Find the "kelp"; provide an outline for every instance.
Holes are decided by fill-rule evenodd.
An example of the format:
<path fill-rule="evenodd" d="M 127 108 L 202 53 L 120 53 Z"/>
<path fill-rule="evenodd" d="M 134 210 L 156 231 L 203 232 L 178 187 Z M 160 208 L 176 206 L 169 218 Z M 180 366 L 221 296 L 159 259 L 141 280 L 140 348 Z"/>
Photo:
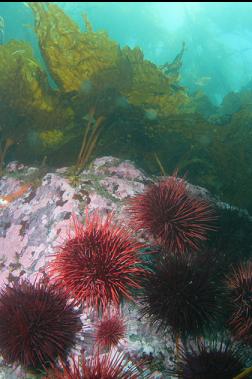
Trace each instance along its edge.
<path fill-rule="evenodd" d="M 188 99 L 187 103 L 182 106 L 181 109 L 181 113 L 189 113 L 193 114 L 197 113 L 204 116 L 207 119 L 213 115 L 219 110 L 216 106 L 215 107 L 208 97 L 204 92 L 200 90 L 201 91 L 197 91 L 191 95 Z"/>
<path fill-rule="evenodd" d="M 107 32 L 94 32 L 89 20 L 85 16 L 86 32 L 81 32 L 77 25 L 55 4 L 30 3 L 36 18 L 36 32 L 38 36 L 41 50 L 50 72 L 60 89 L 65 92 L 71 92 L 80 91 L 85 83 L 89 82 L 100 92 L 105 86 L 115 88 L 126 97 L 131 105 L 154 106 L 161 114 L 174 113 L 178 112 L 179 106 L 185 102 L 187 97 L 182 88 L 174 86 L 178 80 L 177 76 L 166 74 L 154 64 L 144 59 L 143 53 L 139 48 L 131 49 L 127 47 L 120 49 L 119 45 L 108 37 Z"/>
<path fill-rule="evenodd" d="M 183 62 L 183 58 L 186 47 L 185 41 L 184 43 L 183 41 L 181 50 L 174 59 L 172 63 L 168 62 L 160 66 L 160 68 L 167 76 L 175 78 L 174 79 L 174 81 L 178 83 L 180 80 L 180 72 Z"/>
<path fill-rule="evenodd" d="M 229 123 L 222 126 L 217 126 L 212 129 L 216 132 L 212 135 L 214 136 L 212 143 L 209 147 L 209 152 L 214 165 L 215 171 L 219 178 L 220 184 L 219 193 L 227 202 L 232 203 L 240 207 L 245 207 L 252 211 L 252 198 L 251 194 L 252 182 L 252 172 L 250 163 L 252 160 L 252 129 L 251 131 L 252 113 L 250 107 L 249 108 L 245 108 L 233 115 Z"/>
<path fill-rule="evenodd" d="M 4 146 L 10 138 L 13 142 L 14 147 L 17 154 L 25 152 L 24 155 L 34 153 L 38 155 L 44 155 L 45 150 L 55 149 L 54 143 L 58 146 L 59 138 L 55 139 L 55 133 L 65 135 L 72 126 L 73 114 L 70 107 L 67 108 L 56 92 L 51 89 L 48 83 L 47 75 L 33 55 L 32 49 L 30 45 L 22 41 L 10 41 L 9 43 L 0 46 L 0 104 L 1 120 L 0 124 L 1 128 L 0 141 L 2 146 L 1 161 L 3 162 L 7 152 Z M 51 137 L 54 130 L 54 139 Z"/>
<path fill-rule="evenodd" d="M 117 64 L 120 59 L 120 50 L 118 45 L 115 41 L 110 40 L 106 32 L 94 32 L 88 22 L 87 32 L 81 32 L 79 28 L 57 5 L 48 3 L 29 3 L 35 15 L 35 28 L 39 41 L 41 51 L 47 64 L 49 70 L 60 90 L 67 92 L 79 91 L 83 82 L 87 80 L 92 80 L 96 74 L 103 72 L 109 71 L 114 68 L 116 70 Z M 84 19 L 87 25 L 87 18 Z"/>
<path fill-rule="evenodd" d="M 0 94 L 1 130 L 0 141 L 2 146 L 1 163 L 3 164 L 7 151 L 10 146 L 7 141 L 12 141 L 11 145 L 17 145 L 23 142 L 29 127 L 31 126 L 32 114 L 35 113 L 51 112 L 53 109 L 53 105 L 51 97 L 47 95 L 46 87 L 47 77 L 33 56 L 31 45 L 21 41 L 10 41 L 9 43 L 0 46 Z"/>
<path fill-rule="evenodd" d="M 0 46 L 0 100 L 1 108 L 8 107 L 8 112 L 11 110 L 22 115 L 24 113 L 36 108 L 37 110 L 50 112 L 53 108 L 52 99 L 47 93 L 47 77 L 35 59 L 33 55 L 31 46 L 25 42 L 21 41 L 10 41 L 9 43 Z"/>
<path fill-rule="evenodd" d="M 252 91 L 248 89 L 244 89 L 239 92 L 231 92 L 226 95 L 223 100 L 220 107 L 219 112 L 219 113 L 223 115 L 228 114 L 233 114 L 240 111 L 245 108 L 251 108 L 252 100 Z"/>
<path fill-rule="evenodd" d="M 104 118 L 105 117 L 101 116 L 96 119 L 95 116 L 95 108 L 92 108 L 89 113 L 88 116 L 87 124 L 84 132 L 83 139 L 80 151 L 78 157 L 76 165 L 76 173 L 78 174 L 85 166 L 88 162 L 90 158 L 90 157 L 95 149 L 101 132 L 101 127 L 104 121 Z"/>
<path fill-rule="evenodd" d="M 179 112 L 179 108 L 187 101 L 187 95 L 180 87 L 176 87 L 176 78 L 165 75 L 156 65 L 147 60 L 145 60 L 142 52 L 139 48 L 131 49 L 128 47 L 124 47 L 123 52 L 124 56 L 126 56 L 132 68 L 132 83 L 130 89 L 124 93 L 128 98 L 131 104 L 139 106 L 144 106 L 147 110 L 150 106 L 156 109 L 159 115 L 171 114 L 175 114 Z"/>
<path fill-rule="evenodd" d="M 4 160 L 5 162 L 5 157 L 10 147 L 14 144 L 14 140 L 10 139 L 12 138 L 7 138 L 4 142 L 2 147 L 0 144 L 0 174 L 1 176 L 3 172 Z"/>
<path fill-rule="evenodd" d="M 181 175 L 186 173 L 189 180 L 207 188 L 224 200 L 252 211 L 251 193 L 252 183 L 252 172 L 250 166 L 252 158 L 251 108 L 252 94 L 251 88 L 247 88 L 237 93 L 230 93 L 224 99 L 220 107 L 215 107 L 201 90 L 189 95 L 186 89 L 180 86 L 180 72 L 185 52 L 185 43 L 172 61 L 159 66 L 145 59 L 140 48 L 121 47 L 103 31 L 95 32 L 87 15 L 83 15 L 83 31 L 57 4 L 38 2 L 29 3 L 35 17 L 35 28 L 44 62 L 56 86 L 53 90 L 49 84 L 47 74 L 33 54 L 31 46 L 23 41 L 12 41 L 0 47 L 0 167 L 10 154 L 23 161 L 40 160 L 45 156 L 54 165 L 77 163 L 77 170 L 81 169 L 96 155 L 114 155 L 124 159 L 131 159 L 151 173 L 156 174 L 162 173 L 171 174 L 177 167 Z M 90 122 L 90 112 L 95 109 L 94 121 Z"/>

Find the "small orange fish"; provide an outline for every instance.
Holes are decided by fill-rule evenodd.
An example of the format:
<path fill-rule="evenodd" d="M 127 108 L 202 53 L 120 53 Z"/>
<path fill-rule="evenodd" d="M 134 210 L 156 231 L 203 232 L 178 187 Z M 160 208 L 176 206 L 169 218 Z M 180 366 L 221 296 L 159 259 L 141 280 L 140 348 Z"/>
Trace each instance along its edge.
<path fill-rule="evenodd" d="M 27 184 L 24 184 L 16 191 L 8 195 L 4 196 L 0 196 L 0 208 L 3 208 L 7 206 L 7 205 L 23 195 L 25 193 L 31 188 L 31 185 Z"/>

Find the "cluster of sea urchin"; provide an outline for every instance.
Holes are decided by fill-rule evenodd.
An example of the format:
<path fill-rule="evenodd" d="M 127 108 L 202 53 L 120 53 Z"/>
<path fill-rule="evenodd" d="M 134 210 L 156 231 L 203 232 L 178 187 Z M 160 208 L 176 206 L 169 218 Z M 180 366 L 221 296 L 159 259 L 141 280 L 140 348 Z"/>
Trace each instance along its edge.
<path fill-rule="evenodd" d="M 202 334 L 217 320 L 221 313 L 219 302 L 221 289 L 214 279 L 211 260 L 209 254 L 196 252 L 207 238 L 207 232 L 214 229 L 215 211 L 210 202 L 199 198 L 189 193 L 186 182 L 175 175 L 148 187 L 144 192 L 130 200 L 128 208 L 134 230 L 144 229 L 160 248 L 159 256 L 149 273 L 138 253 L 144 250 L 144 245 L 137 240 L 129 229 L 119 224 L 114 223 L 112 214 L 102 219 L 97 212 L 92 215 L 86 214 L 85 226 L 75 219 L 74 235 L 69 234 L 66 240 L 60 247 L 50 264 L 49 275 L 53 280 L 54 285 L 38 282 L 33 285 L 26 281 L 5 288 L 0 294 L 0 352 L 9 363 L 19 363 L 25 367 L 33 369 L 55 367 L 46 378 L 67 379 L 94 379 L 134 379 L 139 377 L 137 367 L 129 368 L 127 358 L 122 354 L 100 354 L 99 352 L 116 346 L 125 333 L 126 327 L 123 317 L 118 313 L 110 314 L 105 312 L 113 305 L 118 309 L 122 299 L 133 300 L 133 291 L 143 287 L 142 304 L 142 313 L 154 324 L 165 331 L 169 329 L 178 337 L 197 336 Z M 207 347 L 203 344 L 198 344 L 197 348 L 181 351 L 177 366 L 177 374 L 186 379 L 231 378 L 241 371 L 243 363 L 236 350 L 230 345 L 221 343 Z M 236 309 L 231 324 L 238 338 L 245 340 L 245 334 L 252 329 L 251 311 L 248 299 L 252 290 L 252 264 L 241 268 L 229 280 L 229 286 L 233 291 Z M 92 357 L 86 358 L 83 353 L 79 362 L 73 359 L 70 367 L 66 362 L 66 355 L 75 342 L 77 333 L 81 327 L 79 315 L 72 304 L 79 304 L 103 312 L 103 317 L 95 324 L 95 342 L 98 348 Z M 57 357 L 61 362 L 61 368 L 57 368 Z M 68 296 L 74 301 L 69 303 Z"/>

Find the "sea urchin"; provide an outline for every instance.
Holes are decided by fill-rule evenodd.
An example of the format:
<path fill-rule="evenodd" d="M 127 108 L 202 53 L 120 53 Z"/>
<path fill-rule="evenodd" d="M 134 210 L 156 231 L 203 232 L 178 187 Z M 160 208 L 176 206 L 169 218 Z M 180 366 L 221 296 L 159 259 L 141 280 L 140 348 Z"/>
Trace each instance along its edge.
<path fill-rule="evenodd" d="M 159 329 L 172 329 L 174 335 L 200 335 L 204 330 L 209 328 L 212 324 L 220 316 L 220 308 L 218 302 L 219 288 L 212 277 L 211 262 L 206 255 L 205 261 L 197 254 L 164 254 L 155 268 L 152 274 L 147 277 L 144 283 L 144 290 L 142 314 L 148 317 L 153 325 L 157 325 Z"/>
<path fill-rule="evenodd" d="M 184 252 L 189 249 L 194 250 L 198 249 L 201 241 L 206 240 L 208 231 L 214 229 L 212 224 L 215 219 L 215 213 L 213 208 L 209 201 L 198 198 L 189 193 L 185 181 L 175 175 L 151 185 L 141 194 L 135 196 L 129 201 L 128 210 L 131 216 L 132 226 L 137 230 L 143 229 L 153 237 L 157 242 L 166 247 L 167 250 L 173 252 Z"/>
<path fill-rule="evenodd" d="M 8 285 L 0 291 L 0 353 L 8 363 L 15 363 L 20 364 L 26 368 L 37 370 L 54 363 L 57 357 L 65 359 L 68 352 L 75 344 L 77 333 L 81 328 L 79 313 L 75 308 L 73 304 L 69 302 L 65 294 L 54 286 L 40 282 L 33 284 L 27 281 L 22 281 L 12 285 Z"/>
<path fill-rule="evenodd" d="M 117 313 L 111 314 L 109 313 L 104 315 L 102 319 L 96 323 L 95 338 L 95 342 L 97 346 L 101 349 L 107 348 L 109 349 L 117 345 L 121 339 L 125 336 L 126 330 L 126 324 L 123 318 L 123 316 Z"/>
<path fill-rule="evenodd" d="M 196 343 L 196 346 L 191 346 L 185 350 L 180 349 L 175 375 L 184 379 L 232 379 L 242 372 L 245 364 L 245 360 L 241 353 L 238 351 L 238 347 L 232 343 L 218 342 L 212 342 L 209 344 L 203 341 Z"/>
<path fill-rule="evenodd" d="M 103 221 L 97 213 L 90 216 L 87 213 L 85 225 L 75 221 L 75 229 L 74 236 L 70 236 L 60 248 L 51 264 L 50 274 L 56 279 L 77 302 L 84 304 L 88 307 L 92 307 L 97 310 L 101 308 L 104 310 L 109 303 L 119 305 L 121 298 L 132 299 L 131 290 L 140 288 L 140 278 L 144 275 L 145 271 L 140 265 L 141 262 L 138 253 L 142 245 L 133 238 L 130 232 L 125 228 L 112 222 L 112 215 L 108 215 Z"/>
<path fill-rule="evenodd" d="M 137 366 L 133 365 L 123 353 L 112 353 L 101 355 L 97 353 L 87 358 L 85 356 L 83 352 L 78 360 L 72 358 L 71 367 L 70 367 L 64 363 L 62 365 L 62 369 L 55 369 L 50 373 L 48 373 L 47 379 L 135 379 L 139 378 L 139 372 Z M 142 374 L 144 373 L 142 369 Z"/>
<path fill-rule="evenodd" d="M 244 342 L 248 344 L 252 345 L 252 261 L 240 265 L 236 268 L 234 268 L 232 273 L 228 279 L 228 286 L 230 290 L 231 302 L 233 306 L 233 313 L 230 322 L 230 326 L 235 338 Z"/>

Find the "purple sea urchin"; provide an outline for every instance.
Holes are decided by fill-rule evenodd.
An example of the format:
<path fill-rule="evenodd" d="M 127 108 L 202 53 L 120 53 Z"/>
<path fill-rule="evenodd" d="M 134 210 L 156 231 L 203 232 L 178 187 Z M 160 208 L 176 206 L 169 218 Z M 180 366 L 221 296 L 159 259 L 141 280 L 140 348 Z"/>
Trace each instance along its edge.
<path fill-rule="evenodd" d="M 228 279 L 228 286 L 230 290 L 231 302 L 233 306 L 233 312 L 230 321 L 230 327 L 235 338 L 244 342 L 252 346 L 252 261 L 240 265 L 236 268 L 234 268 L 232 273 Z"/>
<path fill-rule="evenodd" d="M 211 263 L 207 257 L 204 263 L 202 257 L 198 258 L 195 254 L 168 254 L 164 254 L 155 268 L 152 274 L 147 277 L 145 281 L 142 313 L 150 319 L 151 323 L 165 330 L 171 328 L 175 335 L 197 335 L 201 334 L 203 330 L 209 328 L 212 322 L 216 320 L 221 313 L 217 298 L 220 292 L 219 288 L 211 276 Z"/>
<path fill-rule="evenodd" d="M 65 359 L 68 351 L 75 345 L 77 333 L 81 328 L 81 324 L 78 311 L 76 311 L 72 303 L 70 303 L 64 293 L 54 286 L 40 282 L 33 284 L 27 281 L 20 281 L 19 283 L 7 286 L 1 290 L 0 297 L 0 353 L 8 363 L 15 363 L 20 364 L 26 368 L 36 369 L 53 364 L 58 357 Z"/>
<path fill-rule="evenodd" d="M 244 357 L 239 352 L 237 346 L 231 343 L 215 342 L 208 344 L 205 342 L 198 342 L 195 347 L 190 346 L 187 350 L 180 349 L 175 375 L 180 378 L 187 379 L 232 379 L 238 375 L 244 368 L 245 362 Z"/>

